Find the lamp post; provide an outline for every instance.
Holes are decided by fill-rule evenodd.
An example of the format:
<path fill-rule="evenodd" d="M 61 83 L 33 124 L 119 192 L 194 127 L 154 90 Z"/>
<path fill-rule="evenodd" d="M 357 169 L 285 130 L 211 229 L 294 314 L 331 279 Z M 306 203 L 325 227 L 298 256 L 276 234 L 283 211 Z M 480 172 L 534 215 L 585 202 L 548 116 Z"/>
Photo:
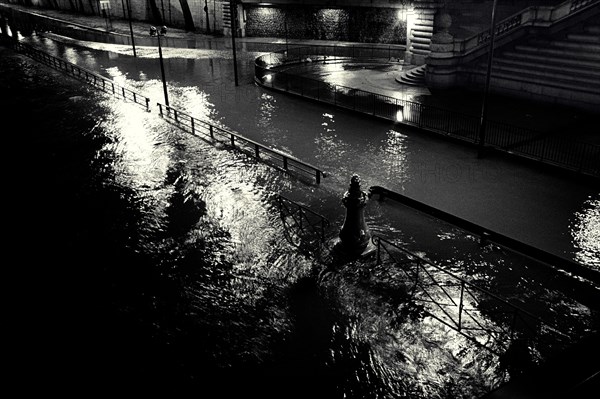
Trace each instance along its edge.
<path fill-rule="evenodd" d="M 286 57 L 289 52 L 288 41 L 288 35 L 287 16 L 287 11 L 288 10 L 284 11 L 284 27 L 285 35 L 286 53 Z"/>
<path fill-rule="evenodd" d="M 150 28 L 150 36 L 156 36 L 158 39 L 159 56 L 164 94 L 166 107 L 169 107 L 169 104 L 167 88 L 165 75 L 162 54 L 161 42 L 160 37 L 166 35 L 167 30 L 166 26 L 162 26 L 159 31 L 156 27 L 152 26 Z"/>
<path fill-rule="evenodd" d="M 133 56 L 136 57 L 136 51 L 133 32 L 131 16 L 131 7 L 129 1 L 130 0 L 127 0 L 127 9 L 128 17 L 130 32 L 131 40 L 133 51 Z M 124 15 L 125 13 L 125 0 L 122 0 L 123 10 Z"/>
<path fill-rule="evenodd" d="M 493 0 L 491 19 L 490 38 L 490 45 L 488 57 L 486 80 L 482 105 L 480 121 L 479 132 L 478 155 L 479 158 L 483 157 L 485 144 L 485 127 L 487 119 L 487 100 L 490 86 L 492 62 L 493 62 L 494 41 L 495 37 L 495 16 L 497 0 Z"/>
<path fill-rule="evenodd" d="M 233 60 L 234 74 L 235 86 L 238 86 L 237 59 L 236 58 L 236 48 L 235 39 L 237 28 L 236 24 L 237 20 L 237 8 L 235 0 L 230 0 L 230 7 L 231 29 L 232 44 Z"/>
<path fill-rule="evenodd" d="M 206 24 L 207 34 L 208 34 L 212 33 L 210 31 L 209 12 L 208 5 L 208 0 L 205 0 L 205 4 L 204 9 L 206 16 Z"/>

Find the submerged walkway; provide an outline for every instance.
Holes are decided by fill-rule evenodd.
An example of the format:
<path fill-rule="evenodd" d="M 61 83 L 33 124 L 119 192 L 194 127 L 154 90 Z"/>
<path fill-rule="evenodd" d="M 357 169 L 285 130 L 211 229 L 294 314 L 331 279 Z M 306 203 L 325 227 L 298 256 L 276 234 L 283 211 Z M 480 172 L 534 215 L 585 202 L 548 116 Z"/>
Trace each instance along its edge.
<path fill-rule="evenodd" d="M 600 136 L 596 132 L 596 123 L 598 116 L 579 110 L 499 96 L 489 96 L 489 118 L 526 128 L 533 129 L 555 135 L 560 135 L 594 144 L 600 144 Z M 411 66 L 399 63 L 396 71 L 382 71 L 361 69 L 359 74 L 337 74 L 337 78 L 341 78 L 351 87 L 380 94 L 406 99 L 428 105 L 447 109 L 454 112 L 479 115 L 481 107 L 482 93 L 476 92 L 432 92 L 426 87 L 409 86 L 398 83 L 395 78 L 400 71 Z M 108 31 L 104 17 L 89 15 L 81 15 L 63 11 L 20 6 L 13 4 L 0 4 L 0 7 L 7 7 L 58 19 L 70 23 L 79 28 L 117 35 L 128 41 L 131 34 L 129 22 L 119 17 L 119 11 L 115 11 L 111 21 L 112 28 Z M 231 45 L 231 39 L 227 37 L 220 37 L 168 27 L 168 38 L 187 39 L 181 44 L 188 48 L 193 41 L 199 49 L 208 42 L 218 43 L 226 47 Z M 289 39 L 286 44 L 294 46 L 364 46 L 382 49 L 390 49 L 397 52 L 405 49 L 404 45 L 347 42 L 324 40 L 311 40 Z M 263 37 L 236 38 L 237 46 L 254 45 L 266 51 L 273 51 L 285 48 L 286 40 L 281 38 Z M 131 28 L 135 37 L 147 40 L 150 22 L 133 20 Z M 172 45 L 167 42 L 166 46 Z"/>
<path fill-rule="evenodd" d="M 515 398 L 520 397 L 524 398 L 543 397 L 549 397 L 541 395 L 541 392 L 547 391 L 547 389 L 543 390 L 538 389 L 534 386 L 532 386 L 531 382 L 525 387 L 519 388 L 519 385 L 513 385 L 513 389 L 505 388 L 494 392 L 490 398 L 497 398 L 508 397 Z M 564 363 L 561 363 L 564 368 L 572 371 L 574 362 L 576 362 L 577 356 Z M 581 359 L 590 358 L 590 353 L 580 352 L 579 355 L 585 354 L 585 356 L 578 358 Z M 535 383 L 539 383 L 544 379 L 536 379 L 531 381 Z M 556 375 L 552 373 L 541 375 L 546 378 L 550 375 Z M 571 384 L 570 388 L 577 387 L 582 385 L 575 385 Z M 565 370 L 558 367 L 558 373 Z M 562 374 L 561 378 L 565 379 L 566 374 Z M 592 380 L 586 380 L 584 381 L 594 381 Z M 543 385 L 546 382 L 542 382 Z"/>

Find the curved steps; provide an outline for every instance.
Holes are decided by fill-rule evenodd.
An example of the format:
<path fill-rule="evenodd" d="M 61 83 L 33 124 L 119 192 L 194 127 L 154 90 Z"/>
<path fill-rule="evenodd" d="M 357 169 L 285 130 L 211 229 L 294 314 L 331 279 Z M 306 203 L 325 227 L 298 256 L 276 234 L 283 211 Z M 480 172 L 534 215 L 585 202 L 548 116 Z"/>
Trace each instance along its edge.
<path fill-rule="evenodd" d="M 395 79 L 398 83 L 414 86 L 425 86 L 425 73 L 426 65 L 424 64 L 408 70 L 404 71 L 397 77 Z"/>

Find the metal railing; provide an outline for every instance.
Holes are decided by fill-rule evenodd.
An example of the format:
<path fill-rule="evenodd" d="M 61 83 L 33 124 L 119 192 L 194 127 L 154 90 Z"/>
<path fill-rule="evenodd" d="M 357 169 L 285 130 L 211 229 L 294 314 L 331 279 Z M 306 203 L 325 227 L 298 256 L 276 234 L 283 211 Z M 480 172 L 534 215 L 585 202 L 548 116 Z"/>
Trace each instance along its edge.
<path fill-rule="evenodd" d="M 377 46 L 360 46 L 354 45 L 350 46 L 338 45 L 294 45 L 276 52 L 271 52 L 258 57 L 256 61 L 257 65 L 270 68 L 286 64 L 305 62 L 320 62 L 329 63 L 351 59 L 371 60 L 375 62 L 404 59 L 405 51 L 405 47 L 395 46 L 389 46 L 385 47 Z"/>
<path fill-rule="evenodd" d="M 433 263 L 381 237 L 373 236 L 372 241 L 377 248 L 376 257 L 377 266 L 385 261 L 398 267 L 406 279 L 405 283 L 410 295 L 413 300 L 422 304 L 427 315 L 459 333 L 468 339 L 496 354 L 503 354 L 514 340 L 521 340 L 535 345 L 535 349 L 540 353 L 547 354 L 558 346 L 569 344 L 570 337 L 544 322 L 540 318 L 500 297 L 461 278 Z"/>
<path fill-rule="evenodd" d="M 262 55 L 255 60 L 255 81 L 262 86 L 322 102 L 335 106 L 425 130 L 478 145 L 480 116 L 461 113 L 446 109 L 344 86 L 329 83 L 295 74 L 279 71 L 272 69 L 288 63 L 299 62 L 314 62 L 325 61 L 324 55 L 315 54 L 316 46 L 305 49 L 300 48 L 294 49 L 294 53 L 283 51 Z M 600 146 L 598 145 L 551 136 L 545 133 L 488 119 L 486 123 L 486 146 L 501 151 L 596 177 L 600 176 Z"/>
<path fill-rule="evenodd" d="M 323 243 L 325 240 L 325 233 L 330 224 L 329 220 L 323 216 L 300 204 L 291 200 L 280 194 L 275 197 L 275 199 L 284 228 L 284 232 L 288 241 L 297 247 L 314 245 Z"/>
<path fill-rule="evenodd" d="M 292 173 L 302 177 L 314 179 L 317 185 L 321 183 L 321 177 L 327 176 L 324 172 L 316 167 L 309 164 L 290 155 L 269 147 L 247 138 L 237 133 L 196 118 L 175 108 L 157 102 L 159 108 L 160 116 L 170 121 L 185 130 L 194 135 L 202 135 L 213 143 L 217 142 L 248 155 L 259 161 L 274 167 L 287 173 Z"/>
<path fill-rule="evenodd" d="M 167 119 L 195 135 L 199 133 L 209 138 L 213 142 L 219 142 L 235 150 L 243 152 L 262 162 L 285 172 L 306 178 L 314 179 L 316 184 L 320 184 L 321 178 L 326 176 L 325 172 L 309 164 L 290 155 L 264 145 L 231 131 L 202 120 L 197 119 L 186 113 L 171 107 L 157 103 L 161 117 Z M 143 106 L 150 112 L 149 98 L 116 83 L 102 76 L 28 45 L 18 42 L 11 42 L 15 50 L 44 64 L 101 89 L 105 92 Z M 163 107 L 167 111 L 163 113 Z"/>
<path fill-rule="evenodd" d="M 547 26 L 580 11 L 581 10 L 600 2 L 600 0 L 569 0 L 554 6 L 530 6 L 498 22 L 495 27 L 495 34 L 498 38 L 513 32 L 522 27 L 539 26 Z M 487 29 L 462 40 L 458 40 L 454 42 L 454 51 L 463 54 L 472 52 L 487 46 L 491 37 L 491 30 Z"/>
<path fill-rule="evenodd" d="M 33 59 L 53 68 L 66 73 L 71 76 L 94 86 L 108 93 L 127 101 L 131 101 L 145 107 L 148 111 L 150 99 L 135 91 L 115 83 L 115 82 L 96 73 L 54 56 L 28 45 L 18 42 L 14 42 L 13 45 L 15 50 Z"/>

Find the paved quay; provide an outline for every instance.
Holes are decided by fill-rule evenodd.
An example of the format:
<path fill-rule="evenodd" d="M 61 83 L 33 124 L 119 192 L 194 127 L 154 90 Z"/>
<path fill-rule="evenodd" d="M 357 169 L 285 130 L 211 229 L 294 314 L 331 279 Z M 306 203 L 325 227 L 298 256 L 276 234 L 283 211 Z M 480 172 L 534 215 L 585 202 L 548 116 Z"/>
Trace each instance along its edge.
<path fill-rule="evenodd" d="M 388 68 L 356 68 L 350 72 L 351 67 L 332 69 L 328 71 L 320 71 L 312 66 L 305 67 L 303 73 L 309 76 L 327 77 L 331 81 L 353 88 L 442 108 L 455 112 L 472 115 L 480 115 L 483 93 L 475 91 L 448 91 L 432 93 L 428 88 L 401 84 L 394 79 L 403 71 L 415 65 L 405 65 L 401 62 L 392 62 Z M 550 104 L 542 104 L 519 99 L 490 95 L 488 99 L 488 118 L 555 136 L 563 136 L 584 142 L 600 145 L 600 137 L 595 128 L 598 115 L 584 111 Z M 108 30 L 106 19 L 100 16 L 76 14 L 60 10 L 42 9 L 9 4 L 0 5 L 64 21 L 83 29 L 129 37 L 133 31 L 134 38 L 148 38 L 150 23 L 136 20 L 132 21 L 131 28 L 128 20 L 113 15 Z M 258 46 L 264 51 L 280 51 L 286 43 L 293 46 L 303 45 L 324 46 L 364 46 L 401 51 L 406 50 L 404 45 L 396 45 L 319 40 L 307 40 L 264 37 L 235 38 L 238 47 L 248 43 Z M 205 34 L 201 32 L 189 32 L 182 29 L 168 26 L 168 37 L 173 38 L 186 39 L 186 46 L 193 39 L 198 47 L 210 42 L 227 46 L 231 46 L 231 38 Z M 164 43 L 165 48 L 170 43 Z M 357 70 L 361 73 L 353 73 Z"/>

